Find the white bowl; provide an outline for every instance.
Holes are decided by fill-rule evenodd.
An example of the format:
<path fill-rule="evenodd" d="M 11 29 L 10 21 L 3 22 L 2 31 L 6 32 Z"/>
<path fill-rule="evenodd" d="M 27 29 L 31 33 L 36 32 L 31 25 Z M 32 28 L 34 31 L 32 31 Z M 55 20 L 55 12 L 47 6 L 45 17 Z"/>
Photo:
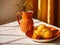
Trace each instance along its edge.
<path fill-rule="evenodd" d="M 58 38 L 58 37 L 58 36 L 51 39 L 32 39 L 33 41 L 40 42 L 49 42 L 54 40 Z"/>

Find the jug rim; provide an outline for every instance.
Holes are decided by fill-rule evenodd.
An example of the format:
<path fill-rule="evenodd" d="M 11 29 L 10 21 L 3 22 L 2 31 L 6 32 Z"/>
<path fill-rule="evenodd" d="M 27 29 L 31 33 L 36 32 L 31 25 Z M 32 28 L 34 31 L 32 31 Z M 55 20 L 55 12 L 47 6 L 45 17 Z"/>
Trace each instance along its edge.
<path fill-rule="evenodd" d="M 24 12 L 35 12 L 33 11 L 21 11 Z"/>

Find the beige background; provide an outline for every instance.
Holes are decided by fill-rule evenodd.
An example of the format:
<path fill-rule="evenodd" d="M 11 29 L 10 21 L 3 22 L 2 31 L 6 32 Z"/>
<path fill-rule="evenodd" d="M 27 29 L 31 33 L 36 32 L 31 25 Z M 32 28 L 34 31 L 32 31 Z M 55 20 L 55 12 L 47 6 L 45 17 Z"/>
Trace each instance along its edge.
<path fill-rule="evenodd" d="M 16 20 L 16 7 L 13 6 L 16 4 L 17 0 L 0 0 L 0 24 L 2 24 Z"/>

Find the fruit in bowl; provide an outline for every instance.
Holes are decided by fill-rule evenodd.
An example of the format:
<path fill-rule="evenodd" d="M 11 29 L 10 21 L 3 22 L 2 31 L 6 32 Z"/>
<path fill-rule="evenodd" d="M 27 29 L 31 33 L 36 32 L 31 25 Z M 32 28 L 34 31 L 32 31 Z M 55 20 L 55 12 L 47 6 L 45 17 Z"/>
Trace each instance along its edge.
<path fill-rule="evenodd" d="M 42 37 L 45 39 L 49 39 L 53 38 L 53 32 L 51 30 L 47 29 L 43 29 L 42 33 Z"/>
<path fill-rule="evenodd" d="M 35 27 L 34 30 L 30 30 L 26 32 L 26 35 L 30 38 L 35 41 L 42 42 L 46 42 L 51 41 L 57 38 L 58 36 L 59 38 L 60 32 L 59 30 L 55 28 L 50 26 L 46 26 L 45 24 L 40 24 L 40 25 Z"/>
<path fill-rule="evenodd" d="M 32 38 L 37 39 L 41 38 L 41 31 L 39 30 L 35 30 L 33 33 L 33 34 Z"/>
<path fill-rule="evenodd" d="M 42 24 L 36 28 L 38 29 L 34 31 L 33 30 L 33 34 L 32 38 L 38 39 L 42 38 L 45 39 L 49 39 L 53 37 L 53 34 L 51 30 L 47 28 L 44 24 Z"/>

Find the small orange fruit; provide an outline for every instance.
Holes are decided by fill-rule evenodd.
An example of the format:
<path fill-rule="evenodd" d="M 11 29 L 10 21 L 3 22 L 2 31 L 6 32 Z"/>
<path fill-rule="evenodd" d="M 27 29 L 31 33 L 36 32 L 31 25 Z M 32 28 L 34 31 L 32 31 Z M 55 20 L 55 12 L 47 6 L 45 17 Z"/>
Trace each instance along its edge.
<path fill-rule="evenodd" d="M 52 30 L 57 30 L 57 29 L 52 27 L 51 30 L 54 31 Z"/>
<path fill-rule="evenodd" d="M 49 26 L 45 26 L 49 29 L 53 28 L 50 26 Z"/>

